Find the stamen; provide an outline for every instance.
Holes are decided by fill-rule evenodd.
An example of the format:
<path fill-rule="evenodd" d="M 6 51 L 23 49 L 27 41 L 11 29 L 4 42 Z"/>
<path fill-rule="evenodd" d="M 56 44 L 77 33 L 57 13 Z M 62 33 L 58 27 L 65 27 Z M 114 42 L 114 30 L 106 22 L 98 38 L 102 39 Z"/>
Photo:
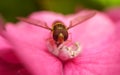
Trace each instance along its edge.
<path fill-rule="evenodd" d="M 71 59 L 77 57 L 80 53 L 82 49 L 79 43 L 77 42 L 69 46 L 69 44 L 72 42 L 65 42 L 61 44 L 61 45 L 57 47 L 58 46 L 54 43 L 53 45 L 53 42 L 49 41 L 48 40 L 48 44 L 47 47 L 48 45 L 48 50 L 54 55 L 58 57 L 62 60 L 66 60 Z M 54 41 L 54 40 L 53 39 L 53 41 Z"/>

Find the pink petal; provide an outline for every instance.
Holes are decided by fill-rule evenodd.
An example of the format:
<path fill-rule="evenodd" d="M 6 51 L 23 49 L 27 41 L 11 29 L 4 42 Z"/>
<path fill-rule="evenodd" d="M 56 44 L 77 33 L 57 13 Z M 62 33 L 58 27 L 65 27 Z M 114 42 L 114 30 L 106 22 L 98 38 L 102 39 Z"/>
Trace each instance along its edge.
<path fill-rule="evenodd" d="M 116 32 L 118 40 L 119 40 L 120 34 L 120 21 L 119 21 L 117 22 L 116 23 Z"/>
<path fill-rule="evenodd" d="M 13 63 L 19 63 L 19 61 L 16 56 L 12 50 L 11 46 L 10 46 L 6 40 L 2 37 L 0 35 L 0 58 L 1 58 L 8 62 Z"/>
<path fill-rule="evenodd" d="M 20 65 L 22 64 L 15 64 L 9 63 L 1 59 L 0 60 L 0 74 L 3 75 L 30 75 L 26 69 L 22 66 Z"/>
<path fill-rule="evenodd" d="M 11 48 L 9 44 L 7 42 L 1 35 L 0 37 L 0 52 L 1 50 L 10 49 Z"/>
<path fill-rule="evenodd" d="M 19 71 L 20 66 L 16 64 L 12 64 L 5 61 L 1 59 L 0 60 L 0 75 L 17 75 L 18 69 Z"/>
<path fill-rule="evenodd" d="M 116 22 L 119 21 L 120 21 L 120 8 L 116 7 L 118 8 L 110 8 L 105 11 L 105 12 L 112 20 Z"/>
<path fill-rule="evenodd" d="M 120 59 L 119 61 L 120 55 L 120 50 L 119 52 L 120 46 L 120 42 L 117 38 L 115 30 L 116 27 L 114 25 L 105 15 L 98 13 L 96 16 L 87 21 L 76 27 L 72 28 L 69 32 L 73 33 L 72 34 L 72 40 L 74 41 L 78 41 L 80 42 L 83 49 L 80 55 L 76 58 L 71 61 L 66 63 L 65 68 L 65 75 L 114 75 L 119 75 L 120 73 Z"/>
<path fill-rule="evenodd" d="M 19 63 L 19 62 L 12 50 L 12 48 L 6 39 L 1 35 L 0 36 L 0 58 L 1 58 L 8 62 L 13 63 Z M 1 17 L 0 18 L 0 34 L 2 34 L 3 30 L 3 21 Z"/>
<path fill-rule="evenodd" d="M 46 45 L 46 41 L 49 37 L 49 31 L 42 28 L 41 28 L 34 26 L 28 24 L 23 22 L 21 22 L 17 24 L 19 26 L 15 26 L 12 24 L 8 23 L 6 29 L 7 30 L 6 35 L 8 39 L 14 47 L 14 50 L 16 54 L 17 54 L 21 61 L 33 75 L 61 75 L 62 73 L 62 65 L 60 61 L 49 53 L 49 52 L 45 50 L 47 50 Z"/>
<path fill-rule="evenodd" d="M 71 36 L 68 36 L 72 38 L 71 40 L 74 42 L 79 42 L 81 45 L 85 50 L 86 51 L 81 52 L 87 55 L 92 53 L 92 55 L 94 51 L 94 53 L 101 52 L 101 49 L 103 48 L 99 48 L 105 45 L 108 45 L 108 41 L 114 38 L 113 33 L 114 35 L 115 28 L 114 24 L 104 15 L 99 13 L 96 13 L 98 14 L 89 20 L 75 27 L 70 29 L 69 32 L 70 34 L 71 32 Z M 92 49 L 92 52 L 88 50 Z"/>

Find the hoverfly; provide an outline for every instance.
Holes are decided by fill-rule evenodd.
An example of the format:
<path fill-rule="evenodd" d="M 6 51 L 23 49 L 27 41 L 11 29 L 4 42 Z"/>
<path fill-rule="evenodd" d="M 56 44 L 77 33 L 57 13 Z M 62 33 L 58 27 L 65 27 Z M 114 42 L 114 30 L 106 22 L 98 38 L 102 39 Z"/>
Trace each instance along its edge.
<path fill-rule="evenodd" d="M 21 17 L 17 17 L 17 19 L 28 23 L 39 27 L 44 28 L 53 32 L 52 37 L 53 35 L 53 40 L 55 41 L 57 46 L 58 46 L 68 39 L 69 33 L 68 35 L 68 30 L 74 27 L 87 20 L 94 16 L 96 13 L 96 11 L 87 11 L 90 12 L 82 16 L 79 16 L 70 21 L 70 24 L 67 28 L 66 25 L 65 25 L 60 21 L 56 21 L 53 23 L 51 28 L 49 27 L 48 26 L 46 23 L 35 19 L 25 18 Z"/>

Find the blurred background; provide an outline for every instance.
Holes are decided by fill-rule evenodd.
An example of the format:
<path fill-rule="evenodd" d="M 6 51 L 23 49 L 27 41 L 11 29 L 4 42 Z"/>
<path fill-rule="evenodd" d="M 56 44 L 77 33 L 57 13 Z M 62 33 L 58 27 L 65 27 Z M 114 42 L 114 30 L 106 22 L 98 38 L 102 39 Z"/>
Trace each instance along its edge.
<path fill-rule="evenodd" d="M 49 10 L 52 11 L 61 13 L 66 14 L 74 13 L 77 9 L 87 8 L 91 9 L 95 9 L 101 11 L 103 11 L 107 9 L 112 7 L 116 7 L 120 6 L 120 0 L 0 0 L 0 14 L 4 17 L 5 21 L 9 21 L 16 22 L 16 18 L 14 17 L 21 16 L 27 16 L 31 13 L 35 11 Z"/>

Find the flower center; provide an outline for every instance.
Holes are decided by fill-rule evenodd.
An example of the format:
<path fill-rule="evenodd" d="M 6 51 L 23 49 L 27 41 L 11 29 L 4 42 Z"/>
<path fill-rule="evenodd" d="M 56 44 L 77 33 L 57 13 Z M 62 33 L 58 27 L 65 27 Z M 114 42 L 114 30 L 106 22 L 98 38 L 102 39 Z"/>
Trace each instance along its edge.
<path fill-rule="evenodd" d="M 56 56 L 62 60 L 68 60 L 76 57 L 80 54 L 81 50 L 81 47 L 79 43 L 77 42 L 73 44 L 72 45 L 71 41 L 67 41 L 62 43 L 61 45 L 57 47 L 57 46 L 54 40 L 48 40 L 47 43 L 48 49 L 52 54 Z"/>

